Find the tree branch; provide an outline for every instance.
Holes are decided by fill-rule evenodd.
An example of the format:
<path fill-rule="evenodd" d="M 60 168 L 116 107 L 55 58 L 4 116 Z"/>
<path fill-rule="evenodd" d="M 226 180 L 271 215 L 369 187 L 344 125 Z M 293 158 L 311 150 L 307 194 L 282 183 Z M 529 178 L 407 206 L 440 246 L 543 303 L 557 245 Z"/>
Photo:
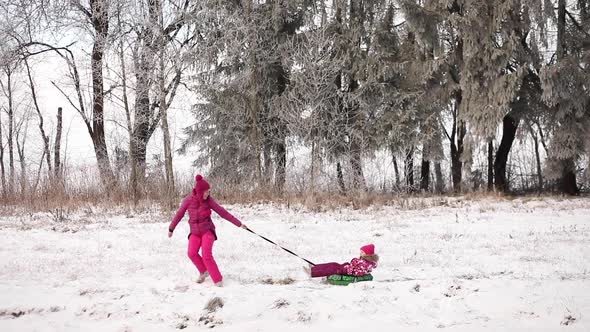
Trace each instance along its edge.
<path fill-rule="evenodd" d="M 17 39 L 19 46 L 16 51 L 22 53 L 25 58 L 28 57 L 40 54 L 51 51 L 55 51 L 57 53 L 62 57 L 66 57 L 59 51 L 65 51 L 72 55 L 72 52 L 68 49 L 76 43 L 74 42 L 62 47 L 56 47 L 52 45 L 46 43 L 33 41 L 24 43 L 22 43 Z M 36 52 L 30 52 L 27 48 L 31 46 L 42 46 L 48 49 L 41 50 Z M 24 51 L 26 48 L 26 54 Z"/>
<path fill-rule="evenodd" d="M 184 24 L 187 8 L 188 10 L 189 0 L 185 0 L 185 2 L 183 6 L 183 10 L 178 19 L 168 25 L 163 31 L 163 35 L 164 35 L 168 36 L 170 33 L 178 31 Z M 169 36 L 170 40 L 172 37 Z"/>
<path fill-rule="evenodd" d="M 446 129 L 442 123 L 442 120 L 441 122 L 441 127 L 443 130 L 448 139 L 452 142 L 453 141 L 451 137 Z"/>
<path fill-rule="evenodd" d="M 587 37 L 590 37 L 590 33 L 589 33 L 586 31 L 584 29 L 577 21 L 573 16 L 567 9 L 566 12 L 566 13 L 570 18 L 576 27 L 577 27 L 579 31 L 583 32 Z"/>
<path fill-rule="evenodd" d="M 158 101 L 152 104 L 153 110 L 158 106 L 159 110 L 150 126 L 149 130 L 150 136 L 151 136 L 157 127 L 159 123 L 162 118 L 164 112 L 163 109 L 167 110 L 173 101 L 176 94 L 177 89 L 180 84 L 182 71 L 178 69 L 175 76 L 166 88 L 164 92 L 167 97 L 169 94 L 168 100 L 165 105 L 161 105 Z"/>
<path fill-rule="evenodd" d="M 92 131 L 89 120 L 85 113 L 78 107 L 77 107 L 66 93 L 53 81 L 51 81 L 52 85 L 54 85 L 59 91 L 68 101 L 73 108 L 82 116 L 83 120 L 88 128 L 88 129 L 92 134 Z"/>
<path fill-rule="evenodd" d="M 71 3 L 84 14 L 87 18 L 92 19 L 92 15 L 89 10 L 85 8 L 85 7 L 81 5 L 79 1 Z"/>

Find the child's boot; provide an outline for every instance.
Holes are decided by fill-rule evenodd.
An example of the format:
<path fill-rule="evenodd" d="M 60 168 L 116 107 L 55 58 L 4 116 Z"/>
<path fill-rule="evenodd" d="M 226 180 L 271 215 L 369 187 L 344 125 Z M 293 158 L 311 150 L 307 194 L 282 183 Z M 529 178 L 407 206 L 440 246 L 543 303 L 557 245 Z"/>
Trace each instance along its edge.
<path fill-rule="evenodd" d="M 209 275 L 208 271 L 204 271 L 206 272 L 200 274 L 198 280 L 197 278 L 197 283 L 203 283 L 205 280 Z"/>
<path fill-rule="evenodd" d="M 304 270 L 306 274 L 311 275 L 311 270 L 310 266 L 303 266 L 303 270 Z"/>

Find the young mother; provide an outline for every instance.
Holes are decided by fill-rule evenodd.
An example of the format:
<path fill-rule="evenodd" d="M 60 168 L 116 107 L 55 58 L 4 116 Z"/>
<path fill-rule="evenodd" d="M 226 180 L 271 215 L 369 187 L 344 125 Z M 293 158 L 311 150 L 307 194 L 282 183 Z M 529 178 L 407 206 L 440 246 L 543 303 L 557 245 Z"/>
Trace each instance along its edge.
<path fill-rule="evenodd" d="M 197 283 L 203 283 L 209 275 L 216 286 L 222 287 L 222 276 L 212 254 L 213 243 L 217 238 L 214 225 L 211 218 L 211 209 L 223 218 L 242 228 L 247 229 L 247 227 L 217 203 L 210 195 L 210 184 L 200 175 L 196 175 L 196 184 L 191 194 L 184 199 L 178 211 L 170 224 L 168 238 L 172 237 L 173 231 L 188 209 L 189 215 L 189 224 L 190 228 L 188 250 L 188 256 L 200 273 Z M 202 256 L 199 255 L 199 248 L 202 248 Z"/>

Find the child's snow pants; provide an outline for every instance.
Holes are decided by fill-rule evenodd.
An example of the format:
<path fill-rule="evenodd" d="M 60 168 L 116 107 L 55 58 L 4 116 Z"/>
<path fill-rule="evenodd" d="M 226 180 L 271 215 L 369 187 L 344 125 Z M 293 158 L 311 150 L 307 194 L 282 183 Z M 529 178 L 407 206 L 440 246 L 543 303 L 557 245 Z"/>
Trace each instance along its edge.
<path fill-rule="evenodd" d="M 346 265 L 333 262 L 331 263 L 318 264 L 316 265 L 311 267 L 311 277 L 321 277 L 328 276 L 334 274 L 346 274 L 344 267 Z"/>

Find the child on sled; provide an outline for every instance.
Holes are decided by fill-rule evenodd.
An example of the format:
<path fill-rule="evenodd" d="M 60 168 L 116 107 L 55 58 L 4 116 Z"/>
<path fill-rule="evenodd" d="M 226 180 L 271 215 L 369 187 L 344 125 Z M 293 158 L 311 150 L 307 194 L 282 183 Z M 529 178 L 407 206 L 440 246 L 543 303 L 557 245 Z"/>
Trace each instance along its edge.
<path fill-rule="evenodd" d="M 370 274 L 373 269 L 377 267 L 377 263 L 379 259 L 378 255 L 375 252 L 374 244 L 369 244 L 360 248 L 360 255 L 358 258 L 354 258 L 348 263 L 344 263 L 342 264 L 333 262 L 329 263 L 319 264 L 311 266 L 305 266 L 304 269 L 312 278 L 317 277 L 322 277 L 337 274 L 357 276 L 358 277 Z"/>

